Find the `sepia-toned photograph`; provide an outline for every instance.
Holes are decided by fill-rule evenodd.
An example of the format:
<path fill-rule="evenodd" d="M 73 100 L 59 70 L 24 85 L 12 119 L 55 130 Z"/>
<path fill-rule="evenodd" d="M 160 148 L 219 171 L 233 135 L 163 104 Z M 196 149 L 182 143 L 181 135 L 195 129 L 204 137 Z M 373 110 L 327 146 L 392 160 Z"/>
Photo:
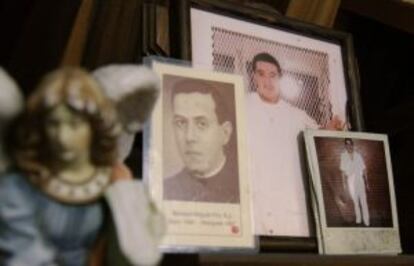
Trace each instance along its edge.
<path fill-rule="evenodd" d="M 165 200 L 214 202 L 219 203 L 239 203 L 238 163 L 237 156 L 237 134 L 236 130 L 234 84 L 170 75 L 164 75 L 163 80 L 164 132 L 163 130 L 164 150 L 164 178 L 163 187 Z"/>
<path fill-rule="evenodd" d="M 314 235 L 314 226 L 310 212 L 310 205 L 308 199 L 307 174 L 300 134 L 307 128 L 344 130 L 350 128 L 352 124 L 348 117 L 347 108 L 349 97 L 346 85 L 343 59 L 340 45 L 294 32 L 267 26 L 196 8 L 191 8 L 191 36 L 193 64 L 199 67 L 213 69 L 220 72 L 235 73 L 243 76 L 247 115 L 248 147 L 251 165 L 250 173 L 253 191 L 253 208 L 256 234 L 268 236 L 285 236 L 308 237 Z"/>
<path fill-rule="evenodd" d="M 379 134 L 341 132 L 314 130 L 306 130 L 305 136 L 312 187 L 316 219 L 319 219 L 318 237 L 320 241 L 319 247 L 321 253 L 332 254 L 365 253 L 400 253 L 400 247 L 396 206 L 391 163 L 387 136 Z"/>
<path fill-rule="evenodd" d="M 385 156 L 384 143 L 381 141 L 361 139 L 316 137 L 315 142 L 322 185 L 323 198 L 325 207 L 327 224 L 328 227 L 392 227 L 392 215 Z"/>
<path fill-rule="evenodd" d="M 165 215 L 167 227 L 167 231 L 162 243 L 162 249 L 166 251 L 189 250 L 198 251 L 212 248 L 235 249 L 253 249 L 255 244 L 251 219 L 250 198 L 251 190 L 248 176 L 246 142 L 244 94 L 242 78 L 236 75 L 219 73 L 164 62 L 152 61 L 152 68 L 159 75 L 161 82 L 160 96 L 156 104 L 149 123 L 144 132 L 144 174 L 152 196 Z"/>

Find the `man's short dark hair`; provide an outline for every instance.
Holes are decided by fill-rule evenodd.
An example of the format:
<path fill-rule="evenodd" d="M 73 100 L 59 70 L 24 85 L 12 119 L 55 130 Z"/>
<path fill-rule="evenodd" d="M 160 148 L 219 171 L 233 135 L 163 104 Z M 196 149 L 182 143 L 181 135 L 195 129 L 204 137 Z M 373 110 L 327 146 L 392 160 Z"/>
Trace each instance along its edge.
<path fill-rule="evenodd" d="M 263 52 L 256 55 L 254 57 L 252 61 L 252 65 L 253 71 L 255 71 L 257 66 L 257 62 L 265 62 L 270 63 L 276 66 L 278 70 L 279 74 L 282 74 L 282 70 L 279 62 L 278 61 L 278 60 L 268 53 Z"/>
<path fill-rule="evenodd" d="M 187 94 L 197 92 L 203 94 L 208 94 L 212 95 L 212 97 L 215 103 L 215 112 L 217 116 L 219 124 L 222 124 L 227 121 L 231 121 L 227 108 L 227 106 L 220 91 L 216 86 L 209 82 L 200 79 L 188 78 L 183 78 L 175 83 L 172 87 L 172 102 L 177 94 L 183 93 Z"/>
<path fill-rule="evenodd" d="M 349 143 L 353 145 L 353 140 L 350 138 L 345 138 L 344 142 L 346 146 L 347 143 Z"/>

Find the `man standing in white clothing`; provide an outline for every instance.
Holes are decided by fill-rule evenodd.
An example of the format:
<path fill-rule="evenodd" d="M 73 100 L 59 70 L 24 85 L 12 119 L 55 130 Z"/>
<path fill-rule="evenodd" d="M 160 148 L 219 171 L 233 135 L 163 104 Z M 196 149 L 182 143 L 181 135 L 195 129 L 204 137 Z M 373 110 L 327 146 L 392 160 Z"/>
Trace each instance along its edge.
<path fill-rule="evenodd" d="M 367 201 L 366 191 L 369 191 L 369 186 L 367 173 L 365 164 L 361 154 L 354 150 L 354 145 L 352 139 L 346 138 L 345 141 L 345 150 L 341 153 L 340 168 L 342 175 L 344 190 L 349 192 L 352 199 L 354 205 L 355 219 L 356 224 L 361 224 L 361 222 L 366 226 L 370 226 L 370 219 Z M 362 221 L 361 220 L 362 215 Z"/>
<path fill-rule="evenodd" d="M 253 205 L 255 220 L 255 234 L 262 235 L 309 236 L 310 232 L 307 198 L 301 159 L 302 150 L 299 144 L 300 133 L 307 128 L 319 128 L 318 124 L 304 111 L 281 99 L 280 79 L 283 74 L 280 64 L 274 57 L 267 53 L 259 53 L 252 59 L 253 71 L 253 81 L 256 88 L 256 93 L 250 93 L 247 98 L 249 140 L 249 148 L 251 156 L 251 174 L 253 190 Z M 329 128 L 339 128 L 344 125 L 339 119 L 335 118 L 328 124 Z"/>

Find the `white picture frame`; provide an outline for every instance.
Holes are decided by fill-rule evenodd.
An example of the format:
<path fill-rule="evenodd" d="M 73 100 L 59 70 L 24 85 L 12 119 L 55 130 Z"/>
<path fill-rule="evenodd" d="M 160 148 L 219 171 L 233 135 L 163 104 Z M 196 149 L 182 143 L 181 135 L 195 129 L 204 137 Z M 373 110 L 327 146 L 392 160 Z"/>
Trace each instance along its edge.
<path fill-rule="evenodd" d="M 152 66 L 153 70 L 159 75 L 161 82 L 160 96 L 156 104 L 149 123 L 144 133 L 144 143 L 146 143 L 144 151 L 144 171 L 151 195 L 166 217 L 167 231 L 161 245 L 164 250 L 193 252 L 208 249 L 220 250 L 225 249 L 251 249 L 255 247 L 255 240 L 252 231 L 250 203 L 250 187 L 247 170 L 247 157 L 245 139 L 245 122 L 242 78 L 236 75 L 217 73 L 153 61 Z M 203 152 L 195 148 L 197 144 L 195 139 L 185 140 L 193 142 L 192 146 L 185 144 L 177 138 L 178 131 L 176 122 L 180 128 L 183 122 L 176 119 L 189 115 L 188 129 L 191 121 L 195 121 L 199 110 L 186 104 L 184 109 L 185 115 L 179 112 L 179 104 L 174 102 L 180 93 L 172 95 L 174 90 L 185 87 L 182 82 L 195 82 L 195 81 L 215 87 L 222 97 L 226 97 L 226 104 L 232 126 L 232 132 L 228 140 L 223 145 L 226 158 L 224 166 L 212 175 L 223 179 L 216 179 L 219 184 L 212 184 L 210 176 L 199 176 L 195 178 L 199 169 L 195 161 L 199 162 L 205 159 Z M 194 101 L 200 96 L 205 98 L 207 94 L 195 92 L 188 93 L 181 91 L 181 95 L 187 95 L 195 96 Z M 188 145 L 185 152 L 180 151 L 180 145 Z M 233 168 L 226 174 L 221 174 L 229 167 Z M 188 179 L 181 179 L 183 172 Z M 192 180 L 196 180 L 195 187 Z M 217 193 L 217 189 L 224 189 Z"/>
<path fill-rule="evenodd" d="M 311 175 L 310 182 L 315 217 L 317 221 L 318 241 L 318 249 L 321 254 L 396 254 L 401 252 L 398 221 L 392 168 L 387 136 L 382 134 L 328 131 L 316 130 L 308 130 L 304 132 L 309 166 Z M 352 146 L 352 149 L 348 150 L 348 146 Z"/>

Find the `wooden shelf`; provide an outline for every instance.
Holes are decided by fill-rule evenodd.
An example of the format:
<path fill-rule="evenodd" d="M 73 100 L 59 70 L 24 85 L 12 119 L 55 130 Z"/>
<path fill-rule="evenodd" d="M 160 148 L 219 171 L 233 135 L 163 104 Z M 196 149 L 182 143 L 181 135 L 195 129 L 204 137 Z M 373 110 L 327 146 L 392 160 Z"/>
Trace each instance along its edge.
<path fill-rule="evenodd" d="M 258 254 L 244 255 L 239 254 L 237 255 L 199 255 L 199 265 L 208 266 L 259 265 L 267 265 L 290 266 L 296 265 L 305 266 L 317 265 L 322 266 L 330 265 L 337 266 L 348 266 L 369 265 L 382 266 L 389 265 L 410 266 L 414 265 L 414 256 L 410 255 L 351 255 L 347 256 L 341 255 L 341 256 L 309 254 Z"/>
<path fill-rule="evenodd" d="M 272 265 L 283 266 L 367 266 L 388 266 L 392 265 L 405 266 L 414 266 L 414 255 L 327 255 L 309 254 L 299 253 L 264 253 L 260 254 L 176 254 L 166 254 L 160 266 L 174 266 L 178 265 L 183 266 L 245 266 L 249 265 L 260 266 L 268 266 Z"/>

